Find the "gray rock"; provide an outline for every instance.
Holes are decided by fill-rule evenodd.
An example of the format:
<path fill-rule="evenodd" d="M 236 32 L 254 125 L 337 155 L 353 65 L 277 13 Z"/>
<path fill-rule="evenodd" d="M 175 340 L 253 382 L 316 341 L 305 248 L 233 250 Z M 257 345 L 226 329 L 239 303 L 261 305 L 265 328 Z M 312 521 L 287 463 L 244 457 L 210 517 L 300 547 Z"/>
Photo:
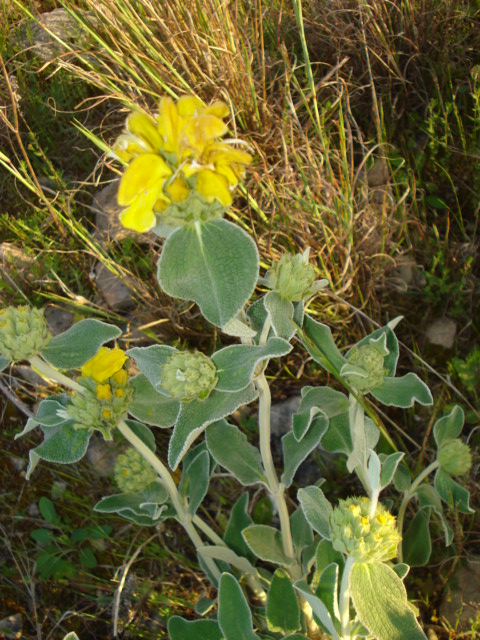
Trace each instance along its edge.
<path fill-rule="evenodd" d="M 10 639 L 14 639 L 21 638 L 22 636 L 23 621 L 20 612 L 6 617 L 0 620 L 0 632 L 1 636 Z"/>
<path fill-rule="evenodd" d="M 105 264 L 97 263 L 90 273 L 90 277 L 95 283 L 102 297 L 110 309 L 117 311 L 125 311 L 132 308 L 134 304 L 130 290 L 120 278 L 109 271 Z"/>
<path fill-rule="evenodd" d="M 113 448 L 111 444 L 106 443 L 102 438 L 92 437 L 86 454 L 87 458 L 91 464 L 93 469 L 99 476 L 106 477 L 112 475 L 117 457 L 117 451 Z"/>
<path fill-rule="evenodd" d="M 18 39 L 20 47 L 31 50 L 42 60 L 49 61 L 66 51 L 62 41 L 71 46 L 72 44 L 86 49 L 90 40 L 90 36 L 82 26 L 63 8 L 58 9 L 38 15 L 38 21 L 30 20 L 22 25 Z M 94 25 L 98 23 L 92 12 L 81 12 L 82 18 L 87 19 Z"/>
<path fill-rule="evenodd" d="M 45 308 L 44 313 L 48 328 L 52 335 L 57 335 L 69 329 L 74 324 L 74 316 L 72 312 L 55 305 L 51 305 Z"/>
<path fill-rule="evenodd" d="M 480 601 L 480 556 L 468 561 L 466 566 L 462 565 L 457 568 L 447 587 L 446 593 L 439 609 L 442 617 L 446 618 L 451 625 L 458 630 L 457 623 L 460 628 L 465 629 L 469 628 L 469 620 L 474 619 L 478 614 L 478 608 Z"/>
<path fill-rule="evenodd" d="M 443 317 L 433 322 L 426 330 L 426 337 L 431 344 L 440 346 L 450 350 L 453 347 L 456 335 L 457 325 L 455 321 L 447 317 Z"/>

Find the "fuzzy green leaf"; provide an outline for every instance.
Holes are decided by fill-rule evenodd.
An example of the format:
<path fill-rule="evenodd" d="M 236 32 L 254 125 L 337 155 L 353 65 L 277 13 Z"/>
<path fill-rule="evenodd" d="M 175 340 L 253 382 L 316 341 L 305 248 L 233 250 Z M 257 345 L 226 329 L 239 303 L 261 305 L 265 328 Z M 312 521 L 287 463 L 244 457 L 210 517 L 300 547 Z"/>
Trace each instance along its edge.
<path fill-rule="evenodd" d="M 270 291 L 265 296 L 264 303 L 274 331 L 276 336 L 289 340 L 292 338 L 296 331 L 296 327 L 293 321 L 294 315 L 294 306 L 292 302 L 281 297 L 277 291 Z"/>
<path fill-rule="evenodd" d="M 333 338 L 330 328 L 327 325 L 317 322 L 306 314 L 304 322 L 304 333 L 307 340 L 303 341 L 305 347 L 315 361 L 331 373 L 338 376 L 340 371 L 346 361 L 338 349 Z"/>
<path fill-rule="evenodd" d="M 66 423 L 57 427 L 50 427 L 43 431 L 45 436 L 43 443 L 38 446 L 30 452 L 42 459 L 46 461 L 61 464 L 71 464 L 80 460 L 86 453 L 92 432 L 86 429 L 74 429 L 71 423 Z M 30 467 L 26 475 L 28 480 L 31 472 Z"/>
<path fill-rule="evenodd" d="M 162 390 L 161 385 L 161 370 L 167 359 L 177 350 L 172 347 L 165 345 L 153 345 L 149 347 L 136 347 L 128 350 L 125 354 L 134 359 L 140 371 L 160 393 L 166 394 L 166 391 Z"/>
<path fill-rule="evenodd" d="M 382 463 L 381 470 L 381 475 L 380 480 L 382 489 L 386 488 L 392 480 L 396 472 L 398 466 L 400 462 L 403 458 L 405 454 L 401 452 L 397 452 L 387 456 L 383 455 L 379 455 Z"/>
<path fill-rule="evenodd" d="M 332 619 L 339 618 L 338 599 L 338 591 L 339 565 L 336 563 L 332 563 L 326 566 L 321 573 L 318 585 L 315 591 L 315 595 L 320 598 L 327 608 Z"/>
<path fill-rule="evenodd" d="M 357 562 L 353 565 L 350 577 L 350 590 L 355 609 L 361 622 L 377 640 L 426 640 L 426 636 L 421 629 L 409 604 L 406 591 L 402 581 L 392 569 L 385 564 L 378 562 L 365 563 Z"/>
<path fill-rule="evenodd" d="M 413 406 L 415 401 L 423 405 L 430 405 L 434 402 L 430 391 L 426 384 L 415 374 L 411 372 L 404 376 L 395 378 L 385 377 L 382 385 L 370 391 L 371 395 L 386 406 L 393 406 L 401 408 L 408 408 Z"/>
<path fill-rule="evenodd" d="M 151 430 L 145 424 L 134 421 L 135 420 L 126 419 L 125 421 L 126 423 L 137 437 L 153 452 L 155 452 L 156 448 L 155 436 Z"/>
<path fill-rule="evenodd" d="M 224 535 L 224 542 L 237 553 L 254 562 L 255 556 L 251 551 L 244 539 L 242 534 L 244 529 L 254 523 L 248 512 L 248 493 L 245 492 L 236 502 L 232 508 L 230 513 L 230 517 Z"/>
<path fill-rule="evenodd" d="M 11 360 L 8 359 L 1 355 L 0 356 L 0 372 L 2 371 L 10 364 Z"/>
<path fill-rule="evenodd" d="M 305 547 L 313 544 L 314 537 L 311 526 L 310 526 L 305 517 L 301 508 L 297 508 L 290 516 L 290 524 L 292 536 L 292 540 L 295 548 L 299 554 Z"/>
<path fill-rule="evenodd" d="M 183 472 L 181 482 L 179 488 L 181 493 L 187 498 L 188 504 L 188 513 L 193 516 L 203 500 L 208 490 L 210 478 L 210 457 L 208 452 L 205 450 L 199 453 L 190 463 Z"/>
<path fill-rule="evenodd" d="M 66 331 L 56 336 L 52 337 L 41 353 L 47 362 L 60 369 L 68 369 L 79 368 L 96 355 L 99 348 L 106 343 L 120 336 L 122 331 L 115 326 L 93 319 L 86 319 L 78 322 Z"/>
<path fill-rule="evenodd" d="M 329 612 L 322 600 L 312 593 L 307 583 L 303 580 L 300 580 L 294 583 L 294 587 L 300 592 L 310 605 L 313 612 L 327 632 L 332 636 L 334 640 L 340 640 Z"/>
<path fill-rule="evenodd" d="M 438 449 L 445 441 L 456 439 L 460 434 L 463 428 L 464 422 L 464 412 L 460 406 L 457 405 L 453 407 L 451 412 L 436 421 L 433 430 L 434 438 Z"/>
<path fill-rule="evenodd" d="M 242 534 L 245 541 L 250 549 L 259 559 L 277 564 L 288 564 L 289 560 L 284 553 L 283 549 L 281 531 L 267 525 L 261 525 L 253 524 L 243 530 Z"/>
<path fill-rule="evenodd" d="M 171 640 L 222 640 L 223 635 L 216 621 L 212 620 L 200 620 L 188 621 L 178 616 L 172 616 L 168 622 L 168 632 Z"/>
<path fill-rule="evenodd" d="M 254 633 L 251 610 L 242 590 L 234 576 L 225 572 L 220 578 L 218 594 L 218 622 L 221 630 L 226 640 L 257 640 L 258 636 Z"/>
<path fill-rule="evenodd" d="M 305 516 L 307 520 L 314 530 L 323 538 L 330 539 L 330 532 L 329 519 L 332 512 L 332 506 L 326 498 L 321 489 L 315 486 L 310 486 L 299 490 L 297 496 Z"/>
<path fill-rule="evenodd" d="M 203 223 L 197 223 L 193 226 L 180 228 L 173 232 L 165 241 L 159 262 L 157 275 L 160 286 L 167 294 L 177 298 L 196 302 L 205 318 L 218 327 L 226 326 L 247 303 L 256 285 L 259 265 L 258 254 L 254 241 L 241 229 L 227 220 L 221 219 Z"/>
<path fill-rule="evenodd" d="M 344 394 L 327 387 L 307 387 L 302 388 L 302 398 L 300 406 L 298 410 L 293 416 L 293 432 L 297 440 L 300 441 L 308 431 L 312 422 L 318 414 L 331 418 L 344 413 L 348 411 L 348 399 Z"/>
<path fill-rule="evenodd" d="M 470 508 L 469 503 L 470 496 L 469 491 L 454 480 L 446 473 L 442 469 L 438 469 L 435 475 L 434 482 L 434 486 L 443 501 L 452 508 L 456 508 L 463 513 L 470 514 L 474 513 L 474 510 Z"/>
<path fill-rule="evenodd" d="M 406 532 L 404 533 L 402 542 L 403 558 L 404 562 L 411 566 L 423 566 L 427 564 L 431 554 L 432 548 L 429 526 L 430 514 L 430 509 L 422 509 L 416 513 Z"/>
<path fill-rule="evenodd" d="M 440 520 L 443 529 L 445 540 L 445 545 L 448 546 L 453 542 L 453 531 L 448 522 L 445 516 L 440 495 L 432 485 L 422 484 L 417 489 L 415 493 L 418 499 L 419 507 L 423 509 L 431 507 L 436 515 Z"/>
<path fill-rule="evenodd" d="M 288 575 L 283 569 L 277 569 L 274 574 L 268 591 L 266 607 L 267 621 L 268 629 L 275 633 L 281 633 L 285 634 L 292 633 L 300 629 L 300 610 L 296 594 Z"/>
<path fill-rule="evenodd" d="M 243 345 L 239 344 L 226 347 L 213 354 L 212 359 L 217 369 L 218 381 L 215 390 L 222 391 L 234 392 L 244 389 L 251 381 L 257 366 L 260 362 L 271 358 L 284 356 L 290 352 L 292 347 L 287 341 L 280 338 L 270 338 L 264 346 L 248 345 Z"/>
<path fill-rule="evenodd" d="M 129 408 L 129 413 L 134 417 L 153 426 L 164 428 L 169 428 L 174 424 L 180 408 L 180 404 L 177 400 L 156 391 L 149 380 L 143 374 L 139 374 L 130 380 L 130 384 L 134 391 L 133 398 Z"/>
<path fill-rule="evenodd" d="M 249 443 L 246 436 L 236 426 L 228 424 L 224 419 L 210 425 L 206 432 L 206 443 L 211 454 L 218 464 L 226 469 L 235 476 L 240 483 L 246 486 L 258 483 L 266 483 L 266 479 L 258 449 Z"/>
<path fill-rule="evenodd" d="M 222 392 L 215 390 L 203 401 L 197 400 L 181 404 L 180 409 L 169 447 L 168 458 L 170 467 L 175 470 L 185 453 L 198 436 L 211 424 L 222 419 L 231 414 L 238 408 L 255 400 L 258 395 L 253 385 L 251 384 L 243 390 L 234 393 Z"/>
<path fill-rule="evenodd" d="M 281 481 L 287 488 L 291 485 L 299 467 L 308 456 L 318 445 L 321 439 L 328 427 L 328 420 L 326 416 L 322 414 L 317 414 L 312 426 L 299 443 L 292 432 L 288 433 L 282 437 L 282 444 L 284 467 L 284 471 L 281 477 Z"/>

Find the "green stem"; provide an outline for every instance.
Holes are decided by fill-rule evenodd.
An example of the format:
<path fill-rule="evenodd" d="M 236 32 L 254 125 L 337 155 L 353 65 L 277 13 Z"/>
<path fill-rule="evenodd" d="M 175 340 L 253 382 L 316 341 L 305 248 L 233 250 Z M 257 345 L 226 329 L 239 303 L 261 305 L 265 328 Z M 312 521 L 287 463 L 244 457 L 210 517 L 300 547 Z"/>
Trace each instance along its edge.
<path fill-rule="evenodd" d="M 351 570 L 355 562 L 352 557 L 347 557 L 343 571 L 339 597 L 339 611 L 341 627 L 341 636 L 342 640 L 351 640 L 350 627 L 350 597 L 349 582 Z"/>
<path fill-rule="evenodd" d="M 130 428 L 122 419 L 117 426 L 118 430 L 126 439 L 144 458 L 157 472 L 169 494 L 172 503 L 175 509 L 178 520 L 189 536 L 195 547 L 200 553 L 204 545 L 192 522 L 192 518 L 186 511 L 182 502 L 176 485 L 169 471 L 159 459 Z M 205 563 L 214 577 L 218 580 L 220 577 L 220 573 L 214 561 L 210 558 L 202 556 Z"/>
<path fill-rule="evenodd" d="M 365 423 L 365 414 L 363 406 L 358 401 L 354 395 L 350 393 L 349 398 L 349 426 L 351 437 L 353 450 L 349 458 L 353 457 L 360 452 L 362 459 L 362 463 L 357 465 L 354 469 L 349 469 L 350 473 L 354 470 L 362 484 L 367 494 L 371 497 L 372 492 L 368 478 L 367 461 Z"/>
<path fill-rule="evenodd" d="M 271 407 L 271 395 L 269 386 L 263 371 L 255 380 L 255 384 L 259 393 L 259 422 L 260 452 L 267 480 L 268 486 L 277 507 L 280 523 L 283 549 L 285 554 L 290 560 L 294 561 L 294 551 L 290 525 L 290 521 L 285 496 L 285 492 L 283 484 L 279 483 L 272 456 L 271 447 L 271 427 L 270 423 Z"/>
<path fill-rule="evenodd" d="M 53 380 L 66 387 L 78 392 L 83 393 L 85 392 L 85 388 L 53 367 L 44 360 L 38 356 L 32 356 L 29 360 L 30 364 L 42 375 L 47 378 Z"/>
<path fill-rule="evenodd" d="M 403 527 L 406 510 L 408 504 L 414 495 L 417 489 L 427 477 L 429 475 L 439 467 L 439 462 L 436 460 L 426 467 L 412 483 L 408 490 L 404 494 L 397 516 L 397 528 L 403 540 Z M 402 540 L 399 545 L 398 554 L 398 561 L 403 563 L 403 553 Z"/>

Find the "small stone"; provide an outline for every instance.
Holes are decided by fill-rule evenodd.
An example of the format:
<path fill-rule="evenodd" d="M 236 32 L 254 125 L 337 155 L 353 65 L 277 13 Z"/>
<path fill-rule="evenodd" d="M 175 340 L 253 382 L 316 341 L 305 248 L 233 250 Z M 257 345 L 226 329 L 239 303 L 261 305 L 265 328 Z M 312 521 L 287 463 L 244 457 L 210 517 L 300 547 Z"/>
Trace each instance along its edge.
<path fill-rule="evenodd" d="M 93 470 L 100 476 L 107 477 L 113 474 L 114 469 L 117 457 L 117 454 L 111 444 L 106 443 L 102 438 L 92 437 L 86 456 L 92 466 Z"/>
<path fill-rule="evenodd" d="M 48 328 L 53 337 L 54 336 L 64 332 L 72 326 L 74 322 L 74 316 L 71 312 L 56 305 L 52 305 L 45 308 L 44 313 Z"/>
<path fill-rule="evenodd" d="M 10 460 L 14 468 L 17 472 L 20 472 L 25 469 L 26 465 L 26 461 L 24 459 L 14 456 L 9 456 L 9 460 Z"/>
<path fill-rule="evenodd" d="M 124 311 L 133 308 L 134 303 L 129 289 L 119 277 L 109 271 L 107 267 L 101 263 L 97 263 L 90 275 L 91 278 L 95 283 L 99 291 L 109 308 L 116 311 Z"/>
<path fill-rule="evenodd" d="M 431 344 L 440 346 L 450 350 L 454 344 L 456 334 L 457 326 L 456 322 L 448 317 L 444 317 L 433 322 L 426 330 L 426 336 Z"/>
<path fill-rule="evenodd" d="M 65 52 L 64 42 L 68 45 L 74 43 L 78 46 L 87 47 L 89 36 L 87 32 L 63 7 L 40 15 L 37 22 L 32 20 L 22 26 L 19 43 L 24 48 L 29 48 L 42 60 L 48 61 Z M 92 12 L 82 12 L 82 17 L 87 19 L 94 23 L 98 22 Z"/>
<path fill-rule="evenodd" d="M 461 565 L 456 570 L 447 586 L 447 592 L 440 606 L 440 613 L 456 630 L 469 628 L 470 619 L 475 619 L 478 614 L 478 604 L 480 601 L 480 558 L 476 557 L 475 559 L 469 560 L 466 566 Z"/>
<path fill-rule="evenodd" d="M 22 636 L 23 621 L 20 612 L 6 617 L 0 620 L 0 636 L 9 639 L 14 639 L 21 638 Z"/>
<path fill-rule="evenodd" d="M 301 396 L 293 396 L 285 400 L 273 404 L 271 410 L 271 433 L 278 438 L 280 438 L 291 430 L 292 426 L 292 415 L 297 412 L 301 401 Z"/>

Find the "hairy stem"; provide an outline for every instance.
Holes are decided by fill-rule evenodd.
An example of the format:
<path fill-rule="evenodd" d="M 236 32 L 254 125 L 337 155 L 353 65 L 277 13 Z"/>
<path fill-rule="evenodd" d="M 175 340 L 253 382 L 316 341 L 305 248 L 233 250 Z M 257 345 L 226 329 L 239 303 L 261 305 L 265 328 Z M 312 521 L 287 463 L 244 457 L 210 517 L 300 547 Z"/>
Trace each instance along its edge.
<path fill-rule="evenodd" d="M 29 360 L 30 364 L 42 375 L 47 378 L 53 380 L 66 387 L 75 391 L 83 393 L 86 389 L 69 377 L 63 374 L 49 364 L 39 356 L 32 356 Z"/>
<path fill-rule="evenodd" d="M 341 627 L 341 636 L 342 640 L 351 640 L 350 625 L 350 597 L 349 582 L 351 570 L 355 560 L 351 557 L 347 557 L 343 572 L 339 596 L 339 611 Z"/>
<path fill-rule="evenodd" d="M 157 472 L 169 494 L 172 503 L 176 511 L 178 520 L 185 530 L 196 548 L 200 553 L 204 545 L 198 533 L 193 525 L 191 516 L 186 511 L 181 499 L 175 483 L 169 471 L 166 467 L 159 459 L 128 426 L 125 421 L 121 420 L 117 426 L 118 430 L 126 439 L 144 458 Z M 218 580 L 221 575 L 214 561 L 210 558 L 202 556 L 204 562 L 214 577 Z"/>
<path fill-rule="evenodd" d="M 286 556 L 293 561 L 294 557 L 294 551 L 291 533 L 289 516 L 285 496 L 284 486 L 278 482 L 277 475 L 273 461 L 271 449 L 271 428 L 270 424 L 271 398 L 270 388 L 263 372 L 255 379 L 255 384 L 259 393 L 259 420 L 260 452 L 267 479 L 268 486 L 277 507 L 280 523 L 283 549 Z"/>
<path fill-rule="evenodd" d="M 403 527 L 406 510 L 408 504 L 414 495 L 417 489 L 427 476 L 437 469 L 440 463 L 436 460 L 425 468 L 413 482 L 406 492 L 405 492 L 397 516 L 397 528 L 403 540 Z M 403 554 L 402 539 L 398 549 L 398 561 L 403 563 Z"/>

